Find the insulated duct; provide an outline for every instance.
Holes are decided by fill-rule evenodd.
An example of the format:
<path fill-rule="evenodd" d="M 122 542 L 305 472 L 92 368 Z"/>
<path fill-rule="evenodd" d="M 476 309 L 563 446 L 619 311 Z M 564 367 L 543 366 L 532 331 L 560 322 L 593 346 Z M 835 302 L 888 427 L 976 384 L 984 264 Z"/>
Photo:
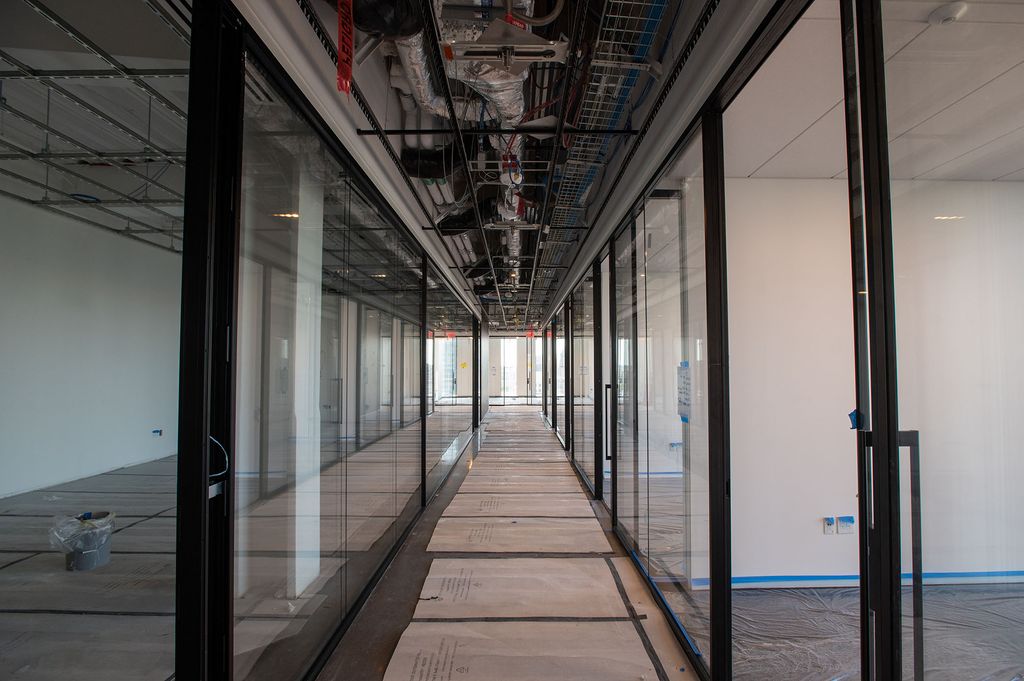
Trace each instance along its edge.
<path fill-rule="evenodd" d="M 448 119 L 448 109 L 444 96 L 437 91 L 431 78 L 423 31 L 413 35 L 395 40 L 395 45 L 405 73 L 408 89 L 422 110 L 432 115 Z M 473 98 L 453 97 L 456 114 L 464 120 L 475 121 L 494 119 L 483 102 Z M 402 85 L 393 81 L 394 86 L 403 89 Z"/>
<path fill-rule="evenodd" d="M 462 213 L 449 215 L 437 223 L 436 227 L 443 235 L 458 235 L 477 228 L 475 212 L 468 210 Z M 485 221 L 495 221 L 497 216 L 496 212 L 495 199 L 491 198 L 486 198 L 479 201 L 478 206 L 481 215 Z"/>

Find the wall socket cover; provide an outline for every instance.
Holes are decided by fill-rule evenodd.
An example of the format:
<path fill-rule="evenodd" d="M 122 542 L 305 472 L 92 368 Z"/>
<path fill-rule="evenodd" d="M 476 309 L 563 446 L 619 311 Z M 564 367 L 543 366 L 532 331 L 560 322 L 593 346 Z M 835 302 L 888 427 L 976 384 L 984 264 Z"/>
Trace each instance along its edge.
<path fill-rule="evenodd" d="M 854 534 L 855 517 L 851 515 L 847 516 L 837 516 L 837 534 Z"/>
<path fill-rule="evenodd" d="M 822 518 L 823 526 L 823 534 L 828 535 L 834 535 L 837 533 L 836 526 L 836 518 L 831 516 Z"/>

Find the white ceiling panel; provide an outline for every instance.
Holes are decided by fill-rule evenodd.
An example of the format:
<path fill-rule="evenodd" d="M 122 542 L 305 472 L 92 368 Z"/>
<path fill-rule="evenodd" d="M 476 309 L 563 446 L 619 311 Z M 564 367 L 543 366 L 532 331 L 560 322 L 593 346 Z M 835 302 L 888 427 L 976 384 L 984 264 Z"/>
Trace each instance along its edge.
<path fill-rule="evenodd" d="M 844 171 L 846 167 L 846 139 L 845 108 L 841 99 L 832 109 L 755 172 L 754 177 L 773 178 L 831 178 Z"/>
<path fill-rule="evenodd" d="M 1024 126 L 950 161 L 931 172 L 921 176 L 924 179 L 961 180 L 971 180 L 986 181 L 1005 178 L 1014 174 L 1024 168 Z"/>
<path fill-rule="evenodd" d="M 923 176 L 948 175 L 955 167 L 964 167 L 956 161 L 974 150 L 985 146 L 1024 127 L 1024 65 L 1020 65 L 975 90 L 970 94 L 892 141 L 890 154 L 893 175 L 897 178 L 908 179 Z M 993 179 L 1003 173 L 992 171 Z"/>
<path fill-rule="evenodd" d="M 836 20 L 803 19 L 797 24 L 724 113 L 725 166 L 727 175 L 734 177 L 748 177 L 813 124 L 843 98 L 843 76 L 840 27 Z"/>
<path fill-rule="evenodd" d="M 1024 129 L 1024 1 L 969 3 L 966 15 L 954 25 L 933 26 L 928 23 L 928 14 L 946 3 L 902 0 L 883 3 L 890 140 L 890 157 L 894 179 L 1010 179 L 1024 164 L 1016 140 L 1017 131 Z M 725 113 L 726 172 L 732 177 L 824 178 L 845 176 L 845 125 L 841 91 L 842 67 L 836 2 L 818 0 L 794 28 Z"/>
<path fill-rule="evenodd" d="M 970 0 L 963 20 L 978 22 L 996 22 L 1000 23 L 1013 22 L 1024 23 L 1024 0 L 1000 0 L 984 1 Z M 887 25 L 892 21 L 909 21 L 926 23 L 931 12 L 940 7 L 949 4 L 949 1 L 915 0 L 882 0 L 882 16 Z"/>
<path fill-rule="evenodd" d="M 970 96 L 973 91 L 1024 61 L 1024 24 L 992 24 L 961 21 L 947 26 L 930 26 L 890 60 L 886 68 L 886 83 L 888 96 L 888 125 L 890 137 L 899 137 L 965 97 Z"/>

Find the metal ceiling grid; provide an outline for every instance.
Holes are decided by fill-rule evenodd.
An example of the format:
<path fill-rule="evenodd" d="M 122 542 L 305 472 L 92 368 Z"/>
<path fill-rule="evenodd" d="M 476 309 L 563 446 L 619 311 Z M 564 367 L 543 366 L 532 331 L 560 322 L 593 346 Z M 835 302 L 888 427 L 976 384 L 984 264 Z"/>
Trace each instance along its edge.
<path fill-rule="evenodd" d="M 631 93 L 640 75 L 650 67 L 649 58 L 652 46 L 657 36 L 667 1 L 605 0 L 600 27 L 587 68 L 585 92 L 574 123 L 585 129 L 617 130 L 627 116 Z M 544 245 L 536 287 L 541 291 L 536 300 L 531 299 L 528 314 L 535 309 L 544 310 L 549 302 L 548 296 L 558 280 L 558 271 L 550 268 L 554 265 L 561 265 L 586 228 L 582 223 L 589 193 L 610 158 L 611 134 L 577 134 L 571 135 L 569 150 L 558 181 L 557 197 L 550 220 L 550 232 Z"/>
<path fill-rule="evenodd" d="M 133 55 L 131 49 L 120 49 L 119 35 L 100 19 L 91 19 L 83 29 L 41 0 L 27 0 L 5 7 L 5 27 L 0 32 L 0 194 L 176 253 L 181 250 L 188 63 L 187 27 L 177 7 L 162 0 L 141 0 L 135 5 L 118 4 L 117 15 L 155 33 L 148 45 L 173 46 L 166 54 Z M 27 45 L 20 35 L 46 36 Z M 90 18 L 109 14 L 90 7 Z"/>

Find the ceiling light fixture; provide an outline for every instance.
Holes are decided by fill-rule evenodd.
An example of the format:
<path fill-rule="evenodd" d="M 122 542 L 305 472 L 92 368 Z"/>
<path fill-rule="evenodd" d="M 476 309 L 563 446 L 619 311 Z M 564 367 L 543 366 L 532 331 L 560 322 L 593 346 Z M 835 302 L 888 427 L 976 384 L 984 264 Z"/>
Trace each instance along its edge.
<path fill-rule="evenodd" d="M 929 15 L 928 20 L 931 25 L 935 26 L 948 25 L 954 23 L 963 17 L 967 10 L 967 6 L 965 2 L 951 2 L 936 9 Z"/>
<path fill-rule="evenodd" d="M 299 218 L 299 214 L 292 212 L 287 212 L 285 213 L 276 213 L 272 214 L 273 217 L 282 218 L 295 219 Z"/>
<path fill-rule="evenodd" d="M 955 220 L 960 220 L 964 219 L 964 216 L 956 215 L 939 215 L 934 217 L 934 220 L 944 221 Z"/>

